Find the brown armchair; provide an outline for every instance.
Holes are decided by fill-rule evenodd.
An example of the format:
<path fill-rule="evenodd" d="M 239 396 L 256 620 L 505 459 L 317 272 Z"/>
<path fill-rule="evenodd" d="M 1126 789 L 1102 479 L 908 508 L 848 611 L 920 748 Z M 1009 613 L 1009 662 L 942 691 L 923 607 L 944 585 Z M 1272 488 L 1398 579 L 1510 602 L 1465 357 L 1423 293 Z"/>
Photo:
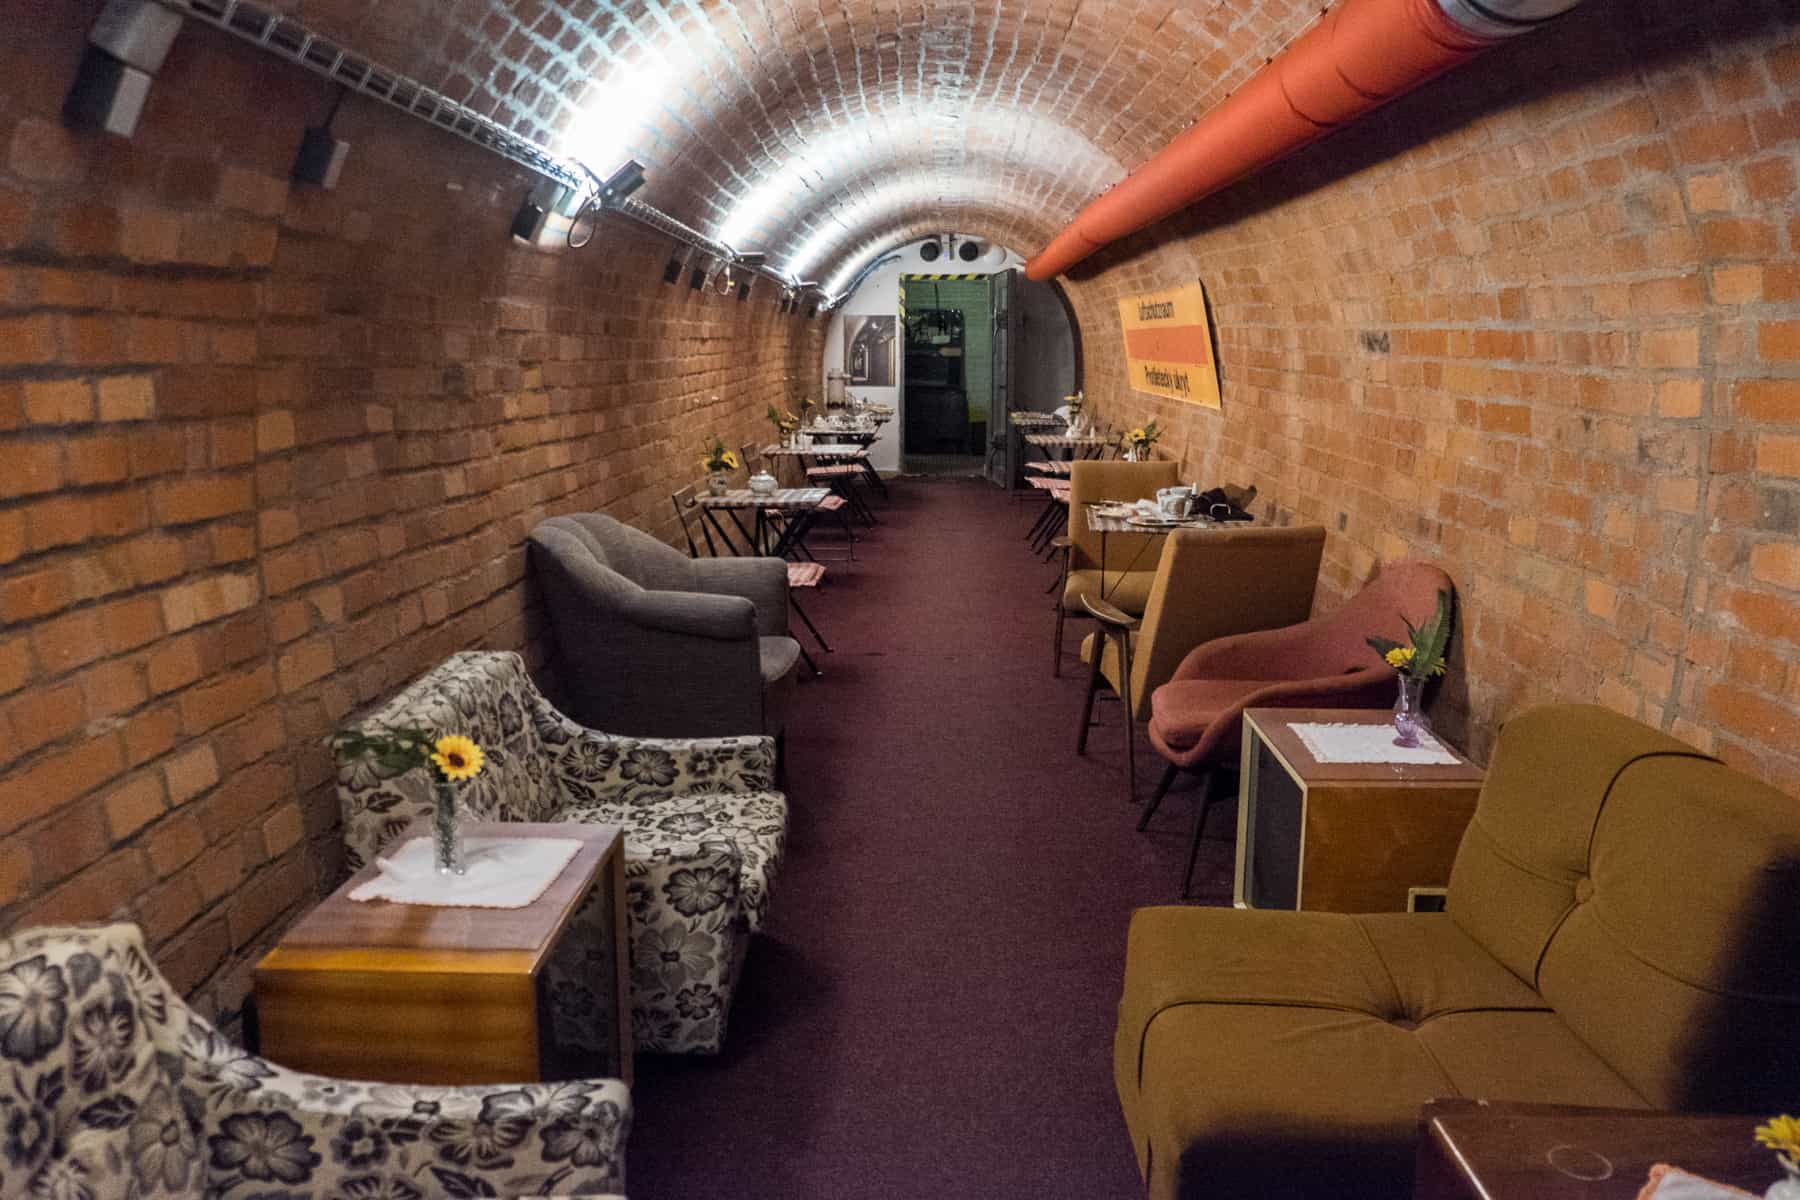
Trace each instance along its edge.
<path fill-rule="evenodd" d="M 1233 525 L 1218 529 L 1178 529 L 1165 538 L 1141 622 L 1093 595 L 1082 595 L 1088 611 L 1101 625 L 1081 643 L 1081 657 L 1091 670 L 1076 750 L 1085 753 L 1095 699 L 1104 683 L 1121 699 L 1126 737 L 1128 796 L 1135 801 L 1135 723 L 1150 719 L 1152 692 L 1170 679 L 1183 659 L 1197 646 L 1232 635 L 1293 625 L 1310 615 L 1326 532 L 1323 527 L 1263 528 Z"/>
<path fill-rule="evenodd" d="M 1061 585 L 1055 608 L 1053 675 L 1060 675 L 1065 619 L 1090 615 L 1081 598 L 1084 593 L 1103 598 L 1132 617 L 1142 615 L 1155 577 L 1161 538 L 1153 535 L 1115 534 L 1103 539 L 1087 527 L 1084 504 L 1108 501 L 1133 501 L 1154 497 L 1158 489 L 1177 484 L 1180 466 L 1173 459 L 1146 463 L 1084 460 L 1071 465 L 1068 511 L 1069 516 Z"/>
<path fill-rule="evenodd" d="M 1330 614 L 1294 626 L 1219 639 L 1195 648 L 1151 698 L 1149 740 L 1170 764 L 1137 825 L 1143 830 L 1181 771 L 1198 772 L 1203 778 L 1182 894 L 1187 896 L 1208 808 L 1218 798 L 1219 766 L 1235 757 L 1241 740 L 1242 713 L 1246 707 L 1384 707 L 1394 700 L 1396 672 L 1365 642 L 1372 635 L 1407 640 L 1406 621 L 1418 626 L 1432 617 L 1440 590 L 1454 595 L 1454 585 L 1443 571 L 1427 562 L 1407 561 L 1387 565 L 1376 579 Z"/>

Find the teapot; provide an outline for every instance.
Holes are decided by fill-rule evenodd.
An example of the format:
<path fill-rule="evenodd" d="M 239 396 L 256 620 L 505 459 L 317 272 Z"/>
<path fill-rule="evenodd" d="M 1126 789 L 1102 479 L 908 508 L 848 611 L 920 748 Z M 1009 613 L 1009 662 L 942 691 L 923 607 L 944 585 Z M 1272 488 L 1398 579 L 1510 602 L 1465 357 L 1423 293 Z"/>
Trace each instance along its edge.
<path fill-rule="evenodd" d="M 764 496 L 772 494 L 777 488 L 777 482 L 776 477 L 766 471 L 759 471 L 748 478 L 748 488 L 753 494 Z"/>

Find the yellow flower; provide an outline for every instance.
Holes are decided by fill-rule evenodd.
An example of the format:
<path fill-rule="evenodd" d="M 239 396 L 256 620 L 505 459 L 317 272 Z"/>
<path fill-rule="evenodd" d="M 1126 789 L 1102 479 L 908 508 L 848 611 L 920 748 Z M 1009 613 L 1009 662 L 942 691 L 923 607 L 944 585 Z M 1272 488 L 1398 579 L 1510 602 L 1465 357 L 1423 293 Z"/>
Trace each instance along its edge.
<path fill-rule="evenodd" d="M 459 781 L 471 778 L 480 772 L 484 764 L 484 753 L 472 739 L 462 735 L 451 735 L 439 739 L 435 744 L 432 761 L 448 780 Z"/>
<path fill-rule="evenodd" d="M 1800 1118 L 1782 1115 L 1770 1119 L 1767 1123 L 1757 1126 L 1754 1131 L 1755 1141 L 1764 1146 L 1786 1154 L 1800 1156 Z"/>
<path fill-rule="evenodd" d="M 1385 659 L 1389 665 L 1399 670 L 1404 670 L 1413 660 L 1415 656 L 1415 649 L 1411 647 L 1396 647 L 1386 652 Z"/>
<path fill-rule="evenodd" d="M 721 456 L 721 460 L 727 469 L 736 469 L 739 464 L 735 452 L 731 451 L 727 451 Z"/>
<path fill-rule="evenodd" d="M 1144 428 L 1138 427 L 1131 430 L 1128 436 L 1131 441 L 1140 442 L 1146 440 L 1146 434 Z"/>

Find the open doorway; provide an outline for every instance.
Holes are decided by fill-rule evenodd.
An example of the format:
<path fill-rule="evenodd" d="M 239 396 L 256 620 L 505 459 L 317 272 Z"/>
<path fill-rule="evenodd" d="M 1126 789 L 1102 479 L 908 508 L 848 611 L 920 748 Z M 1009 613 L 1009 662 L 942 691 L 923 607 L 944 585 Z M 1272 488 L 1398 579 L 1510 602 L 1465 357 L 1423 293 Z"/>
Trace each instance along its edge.
<path fill-rule="evenodd" d="M 1015 251 L 958 233 L 925 238 L 890 251 L 858 268 L 827 326 L 823 370 L 825 386 L 851 398 L 894 407 L 897 415 L 868 450 L 877 471 L 984 476 L 1003 485 L 1017 468 L 1018 447 L 1009 445 L 1010 411 L 1052 409 L 1081 385 L 1080 343 L 1071 312 L 1056 285 L 1024 280 Z"/>
<path fill-rule="evenodd" d="M 1079 386 L 1079 341 L 1064 299 L 1053 285 L 1028 281 L 1016 268 L 983 273 L 904 274 L 900 276 L 904 361 L 902 466 L 909 473 L 987 476 L 1004 486 L 1013 468 L 1008 416 L 1014 410 L 1048 411 Z"/>
<path fill-rule="evenodd" d="M 901 279 L 901 310 L 904 316 L 903 462 L 907 473 L 980 475 L 992 402 L 993 274 L 902 274 Z"/>

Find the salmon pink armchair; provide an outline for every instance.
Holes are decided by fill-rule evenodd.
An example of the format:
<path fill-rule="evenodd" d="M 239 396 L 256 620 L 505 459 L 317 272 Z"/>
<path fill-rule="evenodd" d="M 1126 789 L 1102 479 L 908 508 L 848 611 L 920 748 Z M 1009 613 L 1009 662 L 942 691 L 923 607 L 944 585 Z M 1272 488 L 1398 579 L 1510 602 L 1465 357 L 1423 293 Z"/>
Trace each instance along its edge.
<path fill-rule="evenodd" d="M 1144 830 L 1180 772 L 1194 772 L 1203 776 L 1182 895 L 1188 895 L 1208 808 L 1218 797 L 1219 767 L 1234 761 L 1241 741 L 1242 713 L 1248 707 L 1380 708 L 1394 702 L 1396 673 L 1365 641 L 1372 636 L 1407 641 L 1406 621 L 1418 626 L 1433 617 L 1440 590 L 1454 597 L 1454 584 L 1442 570 L 1425 562 L 1406 561 L 1387 565 L 1376 579 L 1330 614 L 1292 626 L 1216 639 L 1194 648 L 1151 698 L 1150 741 L 1170 764 L 1137 825 Z"/>

